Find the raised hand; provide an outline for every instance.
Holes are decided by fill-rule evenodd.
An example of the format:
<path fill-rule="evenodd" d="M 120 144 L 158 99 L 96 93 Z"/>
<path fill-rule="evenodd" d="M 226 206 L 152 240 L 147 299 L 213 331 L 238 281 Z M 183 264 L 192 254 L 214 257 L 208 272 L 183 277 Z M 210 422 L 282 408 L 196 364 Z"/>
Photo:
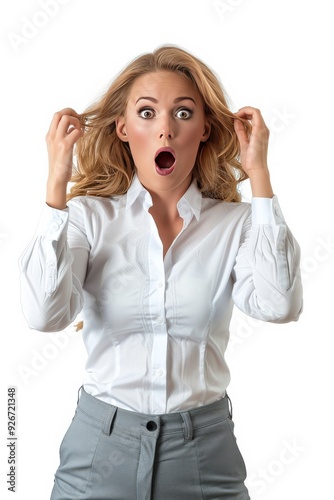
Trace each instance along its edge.
<path fill-rule="evenodd" d="M 273 193 L 271 185 L 267 161 L 269 134 L 269 130 L 266 125 L 259 109 L 248 106 L 242 108 L 235 114 L 236 118 L 234 122 L 234 126 L 240 145 L 240 159 L 243 170 L 246 172 L 250 179 L 253 196 L 264 197 L 272 197 Z M 241 118 L 249 121 L 251 125 L 251 133 L 248 134 L 241 120 L 237 118 Z"/>
<path fill-rule="evenodd" d="M 47 144 L 49 161 L 49 174 L 47 184 L 47 194 L 46 201 L 48 205 L 58 209 L 64 209 L 66 206 L 66 195 L 67 185 L 71 178 L 73 161 L 73 151 L 76 141 L 83 135 L 82 124 L 80 120 L 80 115 L 70 108 L 67 108 L 55 113 L 51 122 L 50 127 L 45 139 Z"/>

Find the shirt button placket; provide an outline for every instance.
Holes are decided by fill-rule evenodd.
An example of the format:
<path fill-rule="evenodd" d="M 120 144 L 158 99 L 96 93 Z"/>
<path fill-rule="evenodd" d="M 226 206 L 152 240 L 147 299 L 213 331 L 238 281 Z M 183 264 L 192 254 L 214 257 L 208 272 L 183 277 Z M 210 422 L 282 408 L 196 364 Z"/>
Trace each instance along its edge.
<path fill-rule="evenodd" d="M 164 282 L 160 279 L 156 283 L 155 293 L 157 313 L 156 320 L 154 323 L 154 337 L 152 353 L 152 395 L 153 413 L 164 413 L 166 406 L 166 367 L 167 345 L 167 332 L 165 314 Z"/>

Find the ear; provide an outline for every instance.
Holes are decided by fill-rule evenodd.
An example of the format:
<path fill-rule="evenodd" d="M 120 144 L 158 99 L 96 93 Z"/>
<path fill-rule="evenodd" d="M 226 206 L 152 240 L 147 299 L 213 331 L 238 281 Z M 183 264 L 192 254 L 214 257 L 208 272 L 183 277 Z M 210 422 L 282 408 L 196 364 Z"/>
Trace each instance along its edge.
<path fill-rule="evenodd" d="M 204 132 L 202 136 L 201 142 L 205 142 L 209 137 L 211 133 L 211 125 L 210 123 L 206 121 L 205 124 L 205 128 Z"/>
<path fill-rule="evenodd" d="M 126 142 L 128 142 L 127 133 L 126 134 L 125 117 L 122 115 L 118 117 L 116 121 L 116 131 L 117 135 L 121 141 Z"/>

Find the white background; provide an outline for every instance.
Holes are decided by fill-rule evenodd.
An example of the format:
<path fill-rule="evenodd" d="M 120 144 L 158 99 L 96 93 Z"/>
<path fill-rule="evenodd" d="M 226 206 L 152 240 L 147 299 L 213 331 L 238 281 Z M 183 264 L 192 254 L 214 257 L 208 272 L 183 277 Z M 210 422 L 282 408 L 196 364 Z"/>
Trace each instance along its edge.
<path fill-rule="evenodd" d="M 248 469 L 248 486 L 253 500 L 310 500 L 330 498 L 332 489 L 333 411 L 330 406 L 333 393 L 333 307 L 334 231 L 332 222 L 333 168 L 332 153 L 333 79 L 330 73 L 333 61 L 333 27 L 329 1 L 315 0 L 171 0 L 164 2 L 149 0 L 124 0 L 116 2 L 104 0 L 49 0 L 48 15 L 40 0 L 1 2 L 1 112 L 1 181 L 0 210 L 1 322 L 2 327 L 0 413 L 0 498 L 45 500 L 49 497 L 58 460 L 58 447 L 72 417 L 85 363 L 85 354 L 80 335 L 69 329 L 61 335 L 34 332 L 27 327 L 20 309 L 18 259 L 34 232 L 43 203 L 47 170 L 47 154 L 44 138 L 54 112 L 70 105 L 80 113 L 105 90 L 115 75 L 136 56 L 165 43 L 176 44 L 198 56 L 218 73 L 230 97 L 233 111 L 247 104 L 260 108 L 271 131 L 270 166 L 274 188 L 288 223 L 301 246 L 305 306 L 299 322 L 282 325 L 273 325 L 252 321 L 236 311 L 231 326 L 231 343 L 226 354 L 233 377 L 228 391 L 234 404 L 235 432 Z M 8 386 L 16 386 L 18 402 L 17 493 L 7 492 L 7 443 L 6 392 Z M 244 186 L 245 199 L 249 200 L 249 188 Z"/>

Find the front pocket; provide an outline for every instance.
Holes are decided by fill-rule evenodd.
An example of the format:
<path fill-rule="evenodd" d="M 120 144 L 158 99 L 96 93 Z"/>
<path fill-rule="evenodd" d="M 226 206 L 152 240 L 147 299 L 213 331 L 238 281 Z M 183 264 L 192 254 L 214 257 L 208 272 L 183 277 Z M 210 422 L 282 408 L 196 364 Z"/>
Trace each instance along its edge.
<path fill-rule="evenodd" d="M 85 493 L 90 476 L 92 464 L 100 436 L 102 432 L 102 428 L 98 426 L 94 420 L 89 421 L 89 417 L 81 412 L 77 409 L 76 413 L 61 443 L 59 452 L 60 454 L 60 464 L 55 475 L 55 483 L 54 492 L 57 492 L 58 498 L 78 498 L 82 499 Z"/>
<path fill-rule="evenodd" d="M 196 442 L 202 487 L 205 499 L 224 498 L 233 498 L 237 494 L 243 494 L 247 497 L 247 490 L 244 484 L 246 477 L 246 469 L 244 461 L 237 444 L 233 429 L 234 425 L 231 419 L 227 418 L 219 422 L 196 430 L 194 438 Z"/>

